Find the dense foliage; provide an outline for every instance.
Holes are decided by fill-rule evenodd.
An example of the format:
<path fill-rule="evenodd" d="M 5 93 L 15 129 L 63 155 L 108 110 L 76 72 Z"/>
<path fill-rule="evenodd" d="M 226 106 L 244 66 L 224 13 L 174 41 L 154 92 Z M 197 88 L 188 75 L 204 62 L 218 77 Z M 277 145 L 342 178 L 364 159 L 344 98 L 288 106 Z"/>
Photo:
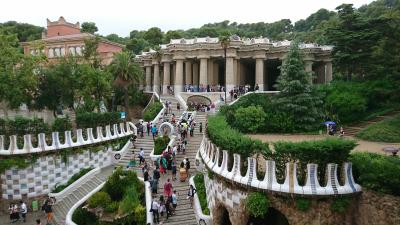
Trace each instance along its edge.
<path fill-rule="evenodd" d="M 349 198 L 345 197 L 340 197 L 338 198 L 333 200 L 332 205 L 331 203 L 330 209 L 334 212 L 340 213 L 344 213 L 347 209 L 349 206 L 351 202 Z"/>
<path fill-rule="evenodd" d="M 296 208 L 301 211 L 306 212 L 310 208 L 312 203 L 310 199 L 304 198 L 303 198 L 300 197 L 295 199 L 296 204 Z"/>
<path fill-rule="evenodd" d="M 364 188 L 370 189 L 382 193 L 389 194 L 393 195 L 400 196 L 400 191 L 398 187 L 400 186 L 400 175 L 395 171 L 400 171 L 400 158 L 391 156 L 386 156 L 378 154 L 370 153 L 353 153 L 350 158 L 353 165 L 353 174 L 356 181 Z"/>
<path fill-rule="evenodd" d="M 99 113 L 83 112 L 85 113 L 78 113 L 76 116 L 76 123 L 78 128 L 94 128 L 98 126 L 103 126 L 117 124 L 123 121 L 120 117 L 120 113 L 119 112 Z"/>
<path fill-rule="evenodd" d="M 325 173 L 327 163 L 336 163 L 340 165 L 348 160 L 351 150 L 356 146 L 356 142 L 352 140 L 337 138 L 326 138 L 328 139 L 313 141 L 291 142 L 274 142 L 274 152 L 272 156 L 269 156 L 276 162 L 277 174 L 277 179 L 284 180 L 285 174 L 285 164 L 289 162 L 297 162 L 297 168 L 299 175 L 299 183 L 304 185 L 305 181 L 308 162 L 318 164 L 318 174 L 320 183 L 323 184 L 325 180 Z"/>
<path fill-rule="evenodd" d="M 243 135 L 238 131 L 230 127 L 223 116 L 218 115 L 216 116 L 209 117 L 208 121 L 208 125 L 207 129 L 209 137 L 213 143 L 232 154 L 235 153 L 242 155 L 242 157 L 252 156 L 253 154 L 260 153 L 269 154 L 270 152 L 268 145 L 258 140 L 253 140 Z"/>
<path fill-rule="evenodd" d="M 74 212 L 72 216 L 72 221 L 74 221 L 74 223 L 81 225 L 98 225 L 98 219 L 95 214 L 91 212 L 84 208 L 77 208 Z"/>
<path fill-rule="evenodd" d="M 56 131 L 61 133 L 70 130 L 72 130 L 72 123 L 69 117 L 68 116 L 64 118 L 56 118 L 53 123 L 51 127 L 52 132 L 53 131 Z"/>
<path fill-rule="evenodd" d="M 244 132 L 254 133 L 261 127 L 265 120 L 266 114 L 260 106 L 256 107 L 257 106 L 251 106 L 244 108 L 240 108 L 236 111 L 234 115 L 235 121 L 235 127 Z"/>
<path fill-rule="evenodd" d="M 253 192 L 248 195 L 246 200 L 245 205 L 246 210 L 251 216 L 264 218 L 267 212 L 270 205 L 270 201 L 264 193 L 257 192 Z"/>
<path fill-rule="evenodd" d="M 36 137 L 39 133 L 49 133 L 50 129 L 48 124 L 46 124 L 42 118 L 35 118 L 37 117 L 32 118 L 32 119 L 19 116 L 18 116 L 13 119 L 4 119 L 0 118 L 0 135 L 10 136 L 11 135 L 17 135 L 21 137 L 26 134 L 31 134 Z"/>
<path fill-rule="evenodd" d="M 52 193 L 58 193 L 60 192 L 73 183 L 86 174 L 94 168 L 84 168 L 79 171 L 79 172 L 75 174 L 68 180 L 66 184 L 60 185 L 56 184 L 53 190 L 52 189 Z"/>
<path fill-rule="evenodd" d="M 156 117 L 163 107 L 162 103 L 157 101 L 151 103 L 151 105 L 147 107 L 143 115 L 144 120 L 147 121 L 151 121 Z"/>
<path fill-rule="evenodd" d="M 357 133 L 356 136 L 364 140 L 383 142 L 400 142 L 400 115 L 398 115 L 392 118 L 388 118 L 380 122 L 373 124 L 370 125 Z"/>
<path fill-rule="evenodd" d="M 195 187 L 197 191 L 196 193 L 199 199 L 201 207 L 203 214 L 208 215 L 210 214 L 210 211 L 208 207 L 207 201 L 206 188 L 204 182 L 204 175 L 200 173 L 198 174 L 196 174 L 194 178 Z"/>
<path fill-rule="evenodd" d="M 170 138 L 167 136 L 158 136 L 154 141 L 154 155 L 161 155 L 163 151 L 167 148 L 169 141 L 170 143 Z"/>

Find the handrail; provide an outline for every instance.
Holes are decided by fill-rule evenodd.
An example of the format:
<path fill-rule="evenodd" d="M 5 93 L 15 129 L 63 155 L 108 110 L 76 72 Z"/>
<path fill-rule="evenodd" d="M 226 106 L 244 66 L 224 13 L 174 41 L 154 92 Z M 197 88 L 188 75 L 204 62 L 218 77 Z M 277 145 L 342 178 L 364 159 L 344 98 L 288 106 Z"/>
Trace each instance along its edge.
<path fill-rule="evenodd" d="M 338 165 L 334 163 L 329 163 L 327 166 L 327 184 L 323 187 L 319 185 L 317 173 L 318 164 L 307 163 L 307 180 L 305 186 L 300 186 L 297 181 L 297 163 L 286 163 L 286 175 L 284 183 L 278 183 L 276 177 L 276 172 L 275 161 L 270 160 L 266 160 L 265 165 L 265 176 L 263 180 L 258 180 L 256 175 L 257 171 L 257 159 L 250 157 L 247 158 L 248 163 L 246 175 L 242 176 L 240 172 L 241 159 L 241 155 L 237 154 L 233 154 L 234 161 L 231 171 L 228 170 L 228 161 L 229 159 L 227 150 L 221 150 L 204 136 L 203 137 L 203 141 L 199 149 L 200 154 L 205 166 L 215 173 L 232 182 L 249 187 L 276 192 L 313 196 L 343 195 L 356 193 L 362 191 L 362 187 L 355 182 L 352 173 L 352 164 L 347 162 L 343 164 L 343 173 L 345 184 L 341 186 L 338 180 L 337 173 Z M 221 165 L 219 167 L 219 162 L 221 151 L 223 156 Z"/>
<path fill-rule="evenodd" d="M 125 122 L 127 123 L 113 124 L 111 133 L 111 126 L 107 125 L 105 128 L 105 136 L 103 133 L 103 127 L 96 127 L 97 135 L 95 139 L 93 133 L 93 128 L 86 128 L 86 139 L 84 138 L 82 129 L 76 129 L 76 141 L 73 141 L 72 136 L 72 131 L 65 131 L 65 143 L 60 143 L 59 132 L 52 132 L 52 144 L 48 145 L 46 141 L 45 134 L 41 132 L 38 136 L 38 145 L 35 147 L 33 147 L 31 138 L 31 134 L 24 135 L 24 145 L 22 149 L 18 148 L 17 141 L 17 136 L 15 135 L 10 136 L 10 143 L 8 149 L 5 149 L 4 144 L 4 136 L 0 134 L 0 155 L 17 155 L 43 152 L 85 146 L 97 143 L 100 143 L 125 137 L 132 135 L 137 135 L 137 129 L 135 125 L 130 122 Z"/>
<path fill-rule="evenodd" d="M 197 194 L 194 196 L 193 203 L 193 208 L 197 222 L 198 223 L 200 224 L 200 221 L 204 221 L 203 225 L 204 224 L 207 225 L 211 225 L 213 224 L 212 217 L 209 215 L 204 215 L 201 207 L 199 198 Z M 189 184 L 194 186 L 193 187 L 196 189 L 195 183 L 194 181 L 194 177 L 192 176 L 189 180 Z"/>
<path fill-rule="evenodd" d="M 58 201 L 64 198 L 65 197 L 78 187 L 96 175 L 100 173 L 101 169 L 102 168 L 98 167 L 93 169 L 65 188 L 65 189 L 58 193 L 49 193 L 48 195 L 51 197 L 53 197 Z"/>

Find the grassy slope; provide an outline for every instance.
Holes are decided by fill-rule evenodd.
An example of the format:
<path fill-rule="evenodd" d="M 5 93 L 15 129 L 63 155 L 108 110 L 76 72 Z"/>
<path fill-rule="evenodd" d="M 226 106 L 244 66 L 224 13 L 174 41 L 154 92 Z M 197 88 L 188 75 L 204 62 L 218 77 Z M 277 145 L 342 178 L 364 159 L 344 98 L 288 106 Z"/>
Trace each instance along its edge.
<path fill-rule="evenodd" d="M 400 142 L 400 115 L 394 116 L 396 117 L 386 119 L 380 122 L 370 125 L 356 134 L 356 138 L 357 137 L 361 139 L 370 141 L 389 142 Z"/>

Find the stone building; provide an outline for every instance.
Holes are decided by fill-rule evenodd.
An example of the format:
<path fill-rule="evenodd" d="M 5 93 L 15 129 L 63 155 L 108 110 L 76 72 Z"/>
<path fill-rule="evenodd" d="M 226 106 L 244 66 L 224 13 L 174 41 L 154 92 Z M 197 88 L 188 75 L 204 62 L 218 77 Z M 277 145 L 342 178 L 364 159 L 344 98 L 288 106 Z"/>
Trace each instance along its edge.
<path fill-rule="evenodd" d="M 83 52 L 85 39 L 95 37 L 95 35 L 88 33 L 81 33 L 79 21 L 75 24 L 67 22 L 62 16 L 56 21 L 51 21 L 47 18 L 47 31 L 42 34 L 42 39 L 38 41 L 24 42 L 22 44 L 25 54 L 32 54 L 34 55 L 39 53 L 39 43 L 44 45 L 44 47 L 41 51 L 47 56 L 50 62 L 55 61 L 60 57 L 71 55 L 74 56 L 80 56 Z M 106 65 L 110 63 L 114 53 L 121 52 L 124 47 L 123 45 L 109 41 L 105 39 L 101 38 L 97 49 L 103 65 Z"/>
<path fill-rule="evenodd" d="M 148 92 L 152 90 L 166 94 L 168 92 L 167 87 L 170 86 L 174 88 L 175 92 L 180 92 L 184 91 L 184 86 L 190 84 L 196 87 L 205 87 L 209 86 L 225 85 L 224 66 L 224 50 L 217 38 L 206 37 L 206 38 L 182 39 L 171 40 L 169 44 L 161 45 L 161 51 L 157 52 L 153 50 L 140 54 L 137 58 L 141 63 L 145 71 L 145 88 Z M 248 85 L 252 87 L 258 84 L 260 91 L 266 91 L 275 90 L 274 85 L 280 72 L 280 68 L 290 47 L 290 41 L 272 42 L 266 38 L 241 39 L 239 36 L 232 36 L 230 43 L 226 51 L 226 82 L 227 92 L 237 86 Z M 332 71 L 331 46 L 320 46 L 316 44 L 300 44 L 300 48 L 304 54 L 305 66 L 305 70 L 314 73 L 313 83 L 326 83 L 332 81 Z"/>

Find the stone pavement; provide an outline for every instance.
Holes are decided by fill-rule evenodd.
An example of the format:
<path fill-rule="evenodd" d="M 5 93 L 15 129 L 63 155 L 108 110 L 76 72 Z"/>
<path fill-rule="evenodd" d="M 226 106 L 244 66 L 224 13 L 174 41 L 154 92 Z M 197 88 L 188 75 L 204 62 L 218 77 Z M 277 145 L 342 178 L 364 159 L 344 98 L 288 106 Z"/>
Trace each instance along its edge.
<path fill-rule="evenodd" d="M 26 219 L 27 217 L 27 219 L 25 223 L 21 220 L 23 219 L 21 217 L 20 221 L 13 223 L 10 222 L 9 215 L 0 215 L 0 223 L 1 225 L 14 224 L 18 224 L 25 225 L 23 224 L 30 225 L 35 225 L 36 219 L 40 219 L 42 223 L 42 225 L 45 225 L 46 223 L 46 217 L 43 211 L 37 211 L 35 212 L 28 212 Z"/>

